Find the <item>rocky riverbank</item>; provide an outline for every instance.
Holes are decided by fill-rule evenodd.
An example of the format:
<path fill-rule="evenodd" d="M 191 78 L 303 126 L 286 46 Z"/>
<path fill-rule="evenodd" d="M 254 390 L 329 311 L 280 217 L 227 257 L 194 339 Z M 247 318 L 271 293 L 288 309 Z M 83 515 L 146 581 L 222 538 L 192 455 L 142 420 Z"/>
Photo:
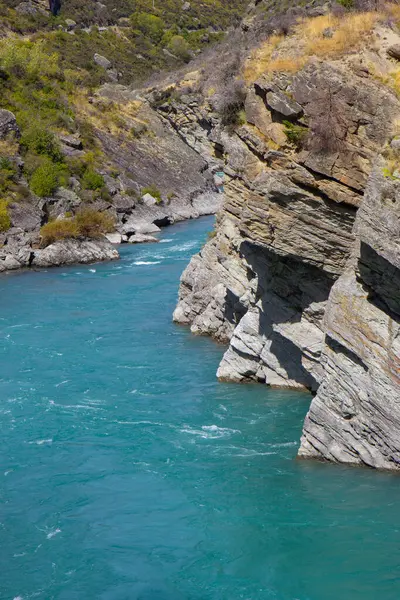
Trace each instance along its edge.
<path fill-rule="evenodd" d="M 220 205 L 220 198 L 215 191 L 207 163 L 178 136 L 171 128 L 166 126 L 146 101 L 142 100 L 136 118 L 146 124 L 146 134 L 139 139 L 131 141 L 106 134 L 100 129 L 96 132 L 107 153 L 107 164 L 98 172 L 104 183 L 104 190 L 101 195 L 87 197 L 78 180 L 71 177 L 67 187 L 58 187 L 52 195 L 43 197 L 36 195 L 29 190 L 24 174 L 24 158 L 20 153 L 14 154 L 12 164 L 16 166 L 12 184 L 18 189 L 18 200 L 7 202 L 8 227 L 0 234 L 0 271 L 37 266 L 46 266 L 115 259 L 119 252 L 109 244 L 152 242 L 156 240 L 153 235 L 163 227 L 179 221 L 215 213 Z M 47 248 L 42 248 L 41 227 L 48 222 L 64 221 L 87 208 L 94 212 L 105 214 L 112 218 L 114 225 L 105 238 L 88 240 L 83 237 L 76 240 L 62 240 Z M 129 103 L 138 101 L 132 92 L 122 86 L 108 85 L 97 93 L 98 102 Z M 10 111 L 0 110 L 0 143 L 8 143 L 11 132 L 17 142 L 20 134 L 15 117 Z M 83 142 L 76 136 L 72 138 L 61 137 L 60 144 L 63 153 L 73 158 L 78 158 L 84 154 Z"/>

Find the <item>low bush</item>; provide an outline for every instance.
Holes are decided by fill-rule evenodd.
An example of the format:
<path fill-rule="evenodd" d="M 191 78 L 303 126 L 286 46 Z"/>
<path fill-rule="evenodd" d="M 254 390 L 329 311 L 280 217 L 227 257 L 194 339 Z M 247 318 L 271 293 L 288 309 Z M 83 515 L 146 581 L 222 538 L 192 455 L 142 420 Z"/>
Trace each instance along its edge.
<path fill-rule="evenodd" d="M 89 167 L 84 173 L 82 179 L 82 185 L 84 189 L 89 190 L 97 190 L 101 189 L 104 185 L 104 178 L 98 173 L 93 169 Z"/>
<path fill-rule="evenodd" d="M 149 38 L 155 43 L 160 42 L 163 36 L 165 28 L 165 24 L 163 20 L 159 17 L 155 15 L 143 12 L 132 15 L 131 21 L 134 28 L 139 30 L 142 34 Z"/>
<path fill-rule="evenodd" d="M 50 196 L 56 189 L 59 185 L 60 169 L 53 163 L 49 161 L 45 162 L 34 171 L 30 180 L 30 188 L 35 195 L 42 197 Z"/>
<path fill-rule="evenodd" d="M 11 226 L 11 221 L 10 216 L 8 210 L 8 205 L 7 201 L 1 199 L 0 204 L 0 232 L 4 232 L 8 230 Z"/>
<path fill-rule="evenodd" d="M 191 54 L 190 47 L 189 43 L 185 39 L 185 38 L 180 35 L 174 35 L 170 40 L 167 47 L 170 52 L 175 56 L 179 58 L 185 62 L 189 62 L 192 56 Z"/>
<path fill-rule="evenodd" d="M 100 212 L 90 208 L 85 208 L 71 218 L 58 219 L 54 221 L 50 221 L 41 228 L 42 245 L 46 246 L 57 241 L 65 239 L 88 238 L 94 239 L 99 237 L 103 234 L 115 230 L 115 222 L 112 216 L 108 213 Z"/>
<path fill-rule="evenodd" d="M 213 105 L 219 114 L 223 125 L 231 127 L 237 127 L 245 122 L 244 107 L 246 96 L 246 89 L 242 80 L 235 80 L 228 84 L 213 97 Z"/>
<path fill-rule="evenodd" d="M 75 221 L 80 235 L 84 237 L 95 238 L 101 236 L 101 234 L 113 231 L 115 228 L 115 222 L 113 217 L 109 213 L 103 212 L 99 212 L 90 208 L 85 208 L 75 215 Z"/>
<path fill-rule="evenodd" d="M 40 231 L 43 245 L 46 246 L 60 240 L 69 238 L 70 239 L 76 238 L 79 236 L 79 232 L 75 219 L 57 219 L 49 222 L 43 226 Z"/>
<path fill-rule="evenodd" d="M 26 152 L 29 151 L 39 155 L 43 155 L 48 157 L 55 162 L 60 162 L 63 157 L 57 140 L 54 134 L 40 126 L 36 125 L 24 131 L 21 138 L 21 146 Z"/>
<path fill-rule="evenodd" d="M 304 127 L 285 120 L 283 123 L 285 127 L 284 132 L 289 142 L 295 146 L 298 150 L 302 148 L 305 144 L 307 139 L 308 132 L 307 128 Z"/>

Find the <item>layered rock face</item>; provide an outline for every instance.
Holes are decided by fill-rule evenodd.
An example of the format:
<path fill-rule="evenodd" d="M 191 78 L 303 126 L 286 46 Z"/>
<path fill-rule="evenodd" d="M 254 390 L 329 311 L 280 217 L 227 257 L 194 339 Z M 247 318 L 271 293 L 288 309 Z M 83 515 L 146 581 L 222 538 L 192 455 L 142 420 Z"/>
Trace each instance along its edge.
<path fill-rule="evenodd" d="M 315 458 L 396 470 L 400 465 L 399 351 L 400 285 L 399 219 L 400 185 L 397 172 L 391 176 L 378 152 L 393 138 L 393 125 L 400 113 L 400 104 L 392 91 L 371 77 L 361 57 L 322 64 L 315 60 L 294 75 L 260 79 L 249 89 L 246 101 L 246 123 L 229 134 L 210 117 L 205 128 L 205 114 L 196 130 L 193 117 L 185 122 L 190 143 L 204 153 L 207 142 L 213 144 L 218 158 L 224 158 L 227 177 L 224 202 L 210 240 L 183 273 L 174 321 L 190 325 L 193 333 L 210 335 L 228 346 L 217 372 L 219 379 L 231 381 L 252 380 L 279 387 L 308 389 L 316 393 L 305 422 L 299 455 L 304 458 Z M 397 139 L 390 144 L 397 153 Z M 305 145 L 299 138 L 308 136 Z"/>
<path fill-rule="evenodd" d="M 400 106 L 393 94 L 373 81 L 348 70 L 339 64 L 322 64 L 316 61 L 294 76 L 257 81 L 248 94 L 246 102 L 247 125 L 243 126 L 232 136 L 214 127 L 209 136 L 220 151 L 225 153 L 228 173 L 233 175 L 226 187 L 224 206 L 218 218 L 214 237 L 192 261 L 182 276 L 179 301 L 174 317 L 177 322 L 189 324 L 194 333 L 209 334 L 229 345 L 217 373 L 222 380 L 256 380 L 270 385 L 316 390 L 324 375 L 321 358 L 324 335 L 323 317 L 331 288 L 344 269 L 354 242 L 353 224 L 374 155 L 389 137 L 393 115 L 399 114 Z M 270 150 L 268 140 L 282 138 L 287 118 L 311 129 L 321 120 L 329 121 L 339 140 L 331 140 L 326 148 L 318 147 L 325 141 L 315 138 L 309 149 L 295 150 L 282 143 L 282 150 Z M 334 97 L 335 107 L 320 101 L 326 89 Z"/>
<path fill-rule="evenodd" d="M 331 290 L 325 317 L 325 340 L 322 356 L 324 378 L 305 421 L 299 454 L 303 457 L 316 457 L 353 464 L 364 464 L 372 467 L 392 469 L 400 467 L 400 407 L 399 402 L 400 368 L 400 270 L 399 233 L 400 182 L 392 181 L 382 174 L 382 165 L 378 165 L 371 176 L 362 205 L 357 216 L 355 230 L 356 240 L 354 253 L 345 271 Z"/>

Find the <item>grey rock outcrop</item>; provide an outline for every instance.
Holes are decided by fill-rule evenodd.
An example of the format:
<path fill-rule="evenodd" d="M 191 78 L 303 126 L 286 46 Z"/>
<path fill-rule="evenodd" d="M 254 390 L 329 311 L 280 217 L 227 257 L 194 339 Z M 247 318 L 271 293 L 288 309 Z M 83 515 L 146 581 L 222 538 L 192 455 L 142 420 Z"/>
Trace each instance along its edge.
<path fill-rule="evenodd" d="M 50 267 L 64 265 L 69 265 L 78 263 L 85 264 L 106 261 L 118 260 L 119 256 L 117 249 L 106 239 L 92 240 L 74 240 L 70 239 L 54 243 L 41 250 L 35 250 L 30 264 L 35 267 Z"/>
<path fill-rule="evenodd" d="M 400 103 L 386 88 L 356 76 L 340 66 L 314 62 L 293 76 L 270 81 L 257 80 L 245 104 L 255 128 L 240 127 L 233 136 L 215 127 L 208 136 L 225 154 L 227 179 L 224 204 L 218 218 L 214 236 L 192 261 L 182 276 L 178 305 L 174 315 L 175 321 L 190 324 L 193 333 L 207 334 L 230 344 L 218 369 L 218 378 L 235 381 L 253 380 L 276 386 L 317 390 L 323 378 L 321 355 L 325 336 L 323 318 L 331 288 L 345 268 L 354 243 L 353 228 L 356 214 L 375 154 L 390 136 L 392 116 L 400 114 Z M 340 147 L 321 152 L 312 146 L 293 151 L 285 140 L 282 150 L 271 150 L 265 142 L 265 135 L 276 118 L 268 109 L 268 94 L 274 89 L 274 100 L 285 98 L 288 91 L 294 103 L 292 116 L 298 113 L 312 129 L 315 119 L 322 119 L 326 105 L 321 106 L 321 89 L 335 89 L 346 133 Z M 335 119 L 337 114 L 328 113 L 324 118 Z M 365 127 L 356 127 L 358 121 L 367 123 Z"/>
<path fill-rule="evenodd" d="M 99 66 L 100 66 L 106 70 L 111 69 L 112 65 L 111 61 L 105 57 L 97 53 L 95 53 L 93 58 L 95 63 Z"/>
<path fill-rule="evenodd" d="M 10 111 L 4 109 L 0 109 L 0 139 L 6 139 L 10 134 L 14 134 L 15 136 L 19 136 L 19 130 L 16 119 L 15 115 Z"/>
<path fill-rule="evenodd" d="M 383 164 L 378 164 L 370 178 L 363 202 L 357 216 L 355 228 L 356 240 L 354 253 L 344 273 L 333 287 L 326 310 L 324 326 L 325 339 L 322 357 L 324 378 L 305 421 L 299 455 L 306 458 L 313 457 L 351 464 L 363 464 L 371 467 L 391 469 L 400 469 L 400 408 L 399 404 L 400 376 L 400 301 L 399 297 L 400 281 L 399 223 L 400 183 L 383 176 Z"/>

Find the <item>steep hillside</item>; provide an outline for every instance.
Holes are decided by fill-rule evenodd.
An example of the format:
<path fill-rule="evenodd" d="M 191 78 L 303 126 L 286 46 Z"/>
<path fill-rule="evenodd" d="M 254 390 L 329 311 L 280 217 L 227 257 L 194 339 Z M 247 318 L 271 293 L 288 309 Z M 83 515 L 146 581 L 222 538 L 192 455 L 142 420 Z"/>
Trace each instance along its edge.
<path fill-rule="evenodd" d="M 146 77 L 161 70 L 172 69 L 188 62 L 201 51 L 221 40 L 227 28 L 238 23 L 240 16 L 247 4 L 246 0 L 232 0 L 226 3 L 195 0 L 189 3 L 176 0 L 157 2 L 150 0 L 128 1 L 121 3 L 110 0 L 104 2 L 68 0 L 63 1 L 58 17 L 52 16 L 47 9 L 47 0 L 29 0 L 21 2 L 10 0 L 2 0 L 0 4 L 1 28 L 20 34 L 33 36 L 35 41 L 41 40 L 48 53 L 57 52 L 62 62 L 66 62 L 69 68 L 83 70 L 86 86 L 95 85 L 111 80 L 136 85 Z M 105 56 L 111 63 L 107 69 L 93 60 L 95 52 Z"/>
<path fill-rule="evenodd" d="M 146 77 L 163 69 L 175 69 L 190 62 L 203 49 L 219 42 L 228 26 L 236 22 L 245 3 L 233 2 L 225 4 L 201 2 L 183 3 L 175 1 L 156 3 L 143 1 L 121 5 L 111 2 L 64 2 L 58 16 L 51 15 L 45 0 L 29 0 L 21 2 L 0 2 L 0 213 L 0 270 L 63 262 L 63 247 L 54 255 L 40 247 L 69 238 L 73 239 L 74 254 L 65 249 L 65 261 L 80 260 L 80 239 L 87 237 L 97 237 L 102 233 L 114 233 L 112 241 L 155 241 L 149 234 L 158 231 L 158 226 L 182 219 L 215 212 L 218 204 L 205 161 L 164 124 L 139 92 L 131 91 Z M 109 249 L 102 248 L 100 254 L 95 252 L 84 259 L 110 258 Z M 76 219 L 83 210 L 88 225 L 84 227 Z M 132 84 L 129 88 L 122 86 L 123 82 Z"/>
<path fill-rule="evenodd" d="M 275 33 L 238 61 L 236 77 L 227 95 L 223 89 L 209 88 L 208 74 L 192 74 L 190 88 L 175 88 L 161 110 L 194 148 L 226 172 L 225 199 L 213 236 L 182 275 L 179 303 L 173 319 L 190 325 L 194 333 L 210 335 L 229 345 L 218 370 L 220 379 L 235 381 L 253 380 L 273 386 L 308 389 L 318 392 L 306 421 L 300 455 L 386 468 L 398 468 L 400 457 L 397 398 L 399 393 L 397 328 L 398 322 L 394 285 L 397 275 L 397 222 L 400 102 L 398 85 L 400 70 L 399 8 L 391 4 L 382 12 L 327 12 L 327 6 L 311 9 L 320 15 L 297 18 L 288 33 Z M 376 171 L 368 184 L 373 165 Z"/>

